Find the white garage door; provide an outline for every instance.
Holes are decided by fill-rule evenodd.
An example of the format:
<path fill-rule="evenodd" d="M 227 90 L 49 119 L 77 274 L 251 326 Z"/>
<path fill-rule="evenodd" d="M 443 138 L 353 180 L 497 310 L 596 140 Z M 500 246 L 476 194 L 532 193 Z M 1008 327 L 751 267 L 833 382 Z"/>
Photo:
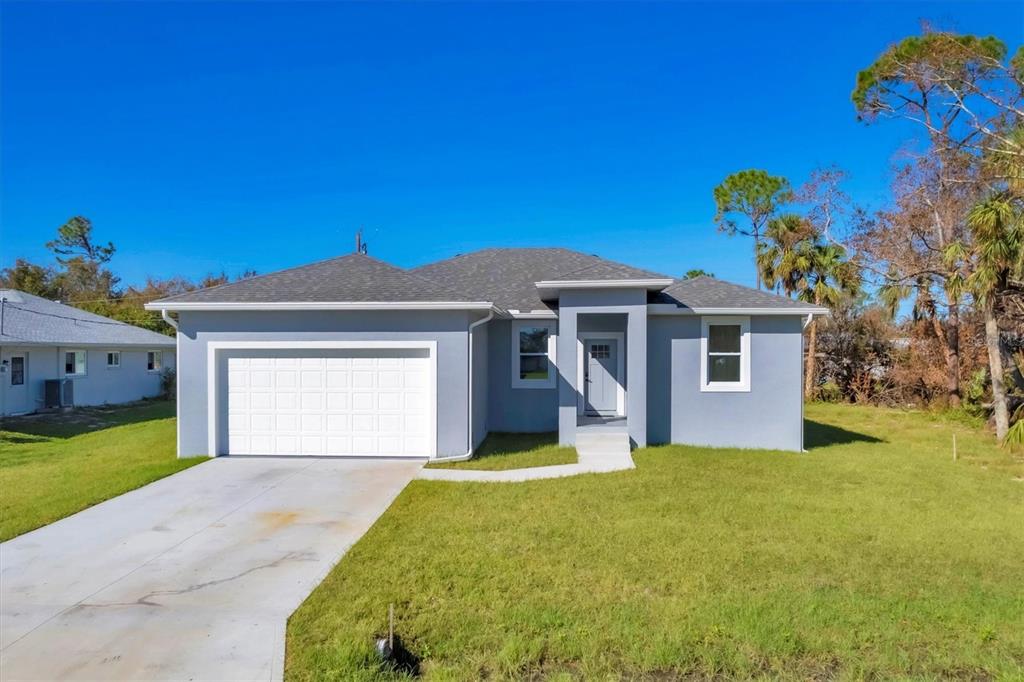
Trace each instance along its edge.
<path fill-rule="evenodd" d="M 367 456 L 427 456 L 431 454 L 433 400 L 428 349 L 365 350 L 268 352 L 229 356 L 227 360 L 228 454 L 262 455 Z"/>

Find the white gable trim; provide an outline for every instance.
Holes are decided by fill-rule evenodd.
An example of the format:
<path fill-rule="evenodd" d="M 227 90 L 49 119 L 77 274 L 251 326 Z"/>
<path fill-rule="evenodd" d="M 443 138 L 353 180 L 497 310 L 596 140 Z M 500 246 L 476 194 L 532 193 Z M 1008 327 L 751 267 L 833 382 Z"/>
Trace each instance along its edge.
<path fill-rule="evenodd" d="M 645 288 L 662 289 L 672 285 L 675 280 L 664 278 L 649 278 L 647 279 L 588 280 L 547 280 L 535 282 L 536 287 L 542 289 L 580 289 L 603 288 Z"/>

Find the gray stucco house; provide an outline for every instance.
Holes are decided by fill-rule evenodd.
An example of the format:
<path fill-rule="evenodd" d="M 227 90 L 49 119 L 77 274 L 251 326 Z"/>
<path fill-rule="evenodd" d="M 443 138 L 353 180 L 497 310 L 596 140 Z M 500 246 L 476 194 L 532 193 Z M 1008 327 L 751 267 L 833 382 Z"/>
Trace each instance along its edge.
<path fill-rule="evenodd" d="M 175 367 L 175 341 L 170 337 L 16 290 L 0 290 L 0 415 L 13 415 L 33 412 L 47 406 L 45 388 L 48 379 L 71 383 L 71 390 L 61 390 L 64 405 L 82 406 L 124 403 L 161 394 L 161 370 Z"/>
<path fill-rule="evenodd" d="M 672 443 L 802 450 L 802 328 L 809 318 L 826 310 L 707 277 L 682 280 L 562 248 L 485 249 L 407 270 L 358 253 L 152 302 L 178 329 L 179 454 L 410 456 L 465 459 L 490 431 L 531 432 L 558 431 L 560 443 L 573 444 L 578 430 L 597 426 L 626 430 L 633 445 Z"/>

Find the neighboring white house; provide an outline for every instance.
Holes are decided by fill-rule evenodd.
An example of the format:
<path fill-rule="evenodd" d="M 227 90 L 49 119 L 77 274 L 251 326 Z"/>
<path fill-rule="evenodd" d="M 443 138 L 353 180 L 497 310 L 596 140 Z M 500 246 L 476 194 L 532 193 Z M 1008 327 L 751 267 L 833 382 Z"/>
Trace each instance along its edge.
<path fill-rule="evenodd" d="M 164 368 L 175 368 L 175 342 L 173 338 L 16 290 L 0 290 L 0 415 L 22 414 L 53 406 L 55 398 L 63 405 L 96 405 L 128 402 L 158 395 L 161 390 L 161 373 Z M 51 383 L 48 401 L 47 381 L 59 380 L 59 388 Z"/>

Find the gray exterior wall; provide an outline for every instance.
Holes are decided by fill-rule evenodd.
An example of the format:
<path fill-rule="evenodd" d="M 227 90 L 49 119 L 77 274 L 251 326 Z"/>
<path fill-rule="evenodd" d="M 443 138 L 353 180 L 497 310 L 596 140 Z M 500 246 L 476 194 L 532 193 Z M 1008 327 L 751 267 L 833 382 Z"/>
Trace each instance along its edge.
<path fill-rule="evenodd" d="M 489 339 L 489 390 L 487 398 L 489 430 L 499 432 L 550 432 L 558 429 L 558 388 L 531 389 L 512 388 L 511 366 L 512 358 L 511 335 L 511 320 L 497 319 L 487 323 Z"/>
<path fill-rule="evenodd" d="M 648 436 L 651 443 L 676 443 L 722 447 L 765 448 L 798 451 L 803 446 L 802 381 L 802 318 L 795 316 L 752 316 L 750 320 L 751 383 L 749 392 L 701 392 L 700 387 L 700 348 L 701 318 L 697 316 L 652 316 L 648 323 Z"/>
<path fill-rule="evenodd" d="M 147 350 L 106 347 L 99 348 L 40 346 L 21 347 L 5 346 L 2 350 L 3 359 L 9 359 L 11 355 L 26 355 L 27 365 L 25 389 L 27 393 L 27 409 L 23 409 L 24 404 L 20 399 L 15 402 L 13 392 L 17 387 L 10 387 L 10 373 L 0 374 L 0 388 L 3 392 L 1 414 L 7 414 L 42 409 L 44 405 L 44 384 L 46 380 L 64 378 L 63 352 L 70 350 L 86 350 L 86 375 L 69 377 L 74 383 L 74 405 L 79 406 L 90 406 L 125 403 L 159 395 L 161 387 L 160 373 L 146 371 Z M 175 369 L 175 351 L 167 348 L 152 348 L 163 352 L 163 367 Z M 108 351 L 120 351 L 122 364 L 117 368 L 106 368 L 106 355 Z"/>
<path fill-rule="evenodd" d="M 480 316 L 464 311 L 187 311 L 180 314 L 178 341 L 179 356 L 179 456 L 208 455 L 207 343 L 211 341 L 324 341 L 337 340 L 414 341 L 430 340 L 437 342 L 437 456 L 442 457 L 466 454 L 468 444 L 468 332 L 468 322 Z M 218 422 L 222 424 L 226 421 L 221 414 Z"/>

